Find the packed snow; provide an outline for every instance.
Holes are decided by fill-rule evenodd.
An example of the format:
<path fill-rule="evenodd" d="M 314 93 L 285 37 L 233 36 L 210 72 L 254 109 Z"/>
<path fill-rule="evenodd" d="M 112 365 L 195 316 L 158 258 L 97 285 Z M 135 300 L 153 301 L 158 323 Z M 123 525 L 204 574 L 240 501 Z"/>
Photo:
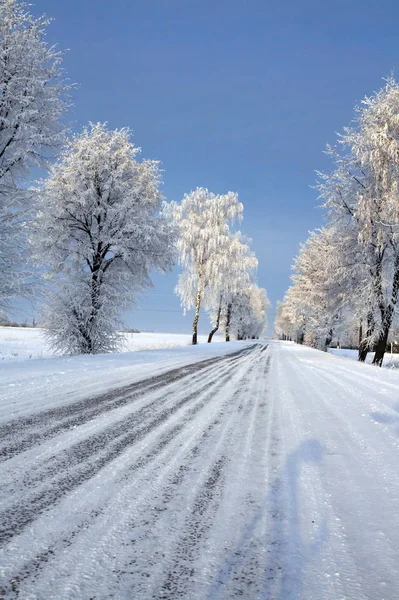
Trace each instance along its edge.
<path fill-rule="evenodd" d="M 236 598 L 294 600 L 395 600 L 399 583 L 398 547 L 399 475 L 399 372 L 379 369 L 288 342 L 259 342 L 208 345 L 110 356 L 45 359 L 2 364 L 0 373 L 3 383 L 0 422 L 1 491 L 0 498 L 2 598 L 74 599 Z"/>

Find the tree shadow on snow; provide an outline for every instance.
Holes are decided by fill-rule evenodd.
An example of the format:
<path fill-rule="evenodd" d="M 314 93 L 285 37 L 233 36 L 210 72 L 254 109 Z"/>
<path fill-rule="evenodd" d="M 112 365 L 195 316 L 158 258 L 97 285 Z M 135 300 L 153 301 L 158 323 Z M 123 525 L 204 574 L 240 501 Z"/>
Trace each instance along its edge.
<path fill-rule="evenodd" d="M 327 518 L 319 515 L 308 523 L 301 521 L 301 501 L 306 491 L 300 489 L 301 469 L 305 466 L 313 465 L 317 468 L 321 466 L 326 449 L 316 440 L 309 440 L 301 443 L 295 451 L 288 455 L 284 467 L 272 477 L 268 492 L 262 503 L 254 512 L 235 548 L 231 551 L 215 578 L 208 595 L 209 599 L 215 600 L 223 596 L 225 586 L 234 587 L 234 596 L 253 597 L 276 600 L 294 600 L 299 598 L 302 586 L 303 573 L 307 563 L 320 553 L 328 538 Z M 316 505 L 319 512 L 321 505 Z"/>

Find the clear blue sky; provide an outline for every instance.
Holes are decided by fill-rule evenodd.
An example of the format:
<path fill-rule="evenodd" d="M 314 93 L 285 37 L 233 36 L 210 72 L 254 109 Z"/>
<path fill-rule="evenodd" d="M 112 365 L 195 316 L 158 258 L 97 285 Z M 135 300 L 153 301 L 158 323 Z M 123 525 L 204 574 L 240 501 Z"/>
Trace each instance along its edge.
<path fill-rule="evenodd" d="M 161 160 L 164 168 L 164 194 L 168 200 L 180 200 L 184 193 L 200 185 L 216 192 L 237 191 L 244 206 L 244 220 L 241 229 L 253 239 L 253 247 L 259 260 L 259 284 L 267 288 L 273 307 L 268 318 L 273 319 L 276 300 L 281 299 L 289 283 L 292 259 L 308 232 L 322 224 L 322 212 L 316 208 L 315 170 L 329 168 L 323 149 L 352 118 L 354 104 L 381 86 L 382 78 L 399 68 L 399 3 L 395 0 L 368 2 L 357 0 L 326 2 L 315 0 L 103 0 L 36 0 L 33 12 L 55 17 L 48 31 L 48 40 L 69 49 L 63 64 L 70 78 L 79 84 L 73 95 L 75 106 L 70 116 L 76 131 L 89 121 L 107 121 L 110 127 L 128 126 L 133 130 L 135 143 L 143 148 L 143 156 Z M 131 326 L 159 331 L 190 331 L 191 317 L 182 317 L 178 299 L 172 295 L 178 272 L 171 275 L 154 277 L 155 288 L 139 301 L 143 311 L 131 311 L 126 320 Z M 199 331 L 207 331 L 209 325 L 204 317 Z"/>

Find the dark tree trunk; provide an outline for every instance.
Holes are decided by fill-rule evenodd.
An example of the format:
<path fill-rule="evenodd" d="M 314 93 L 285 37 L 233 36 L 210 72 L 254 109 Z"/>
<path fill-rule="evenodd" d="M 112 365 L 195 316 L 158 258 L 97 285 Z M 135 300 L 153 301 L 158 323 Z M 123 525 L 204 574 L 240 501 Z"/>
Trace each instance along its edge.
<path fill-rule="evenodd" d="M 368 346 L 366 341 L 364 340 L 363 339 L 361 343 L 359 346 L 358 356 L 358 360 L 363 363 L 366 359 L 368 352 Z"/>
<path fill-rule="evenodd" d="M 301 345 L 302 345 L 304 341 L 304 334 L 305 336 L 304 332 L 301 332 L 297 338 L 297 343 Z"/>
<path fill-rule="evenodd" d="M 228 342 L 230 341 L 230 325 L 231 319 L 232 305 L 233 304 L 229 303 L 227 309 L 226 325 L 225 332 L 225 341 Z"/>
<path fill-rule="evenodd" d="M 81 326 L 79 326 L 79 329 L 85 342 L 86 350 L 84 353 L 91 354 L 98 352 L 98 351 L 93 342 L 93 328 L 96 324 L 96 319 L 101 307 L 100 296 L 100 292 L 102 283 L 103 267 L 103 247 L 101 242 L 99 242 L 93 260 L 91 267 L 91 309 L 89 318 L 87 322 Z"/>
<path fill-rule="evenodd" d="M 196 300 L 194 317 L 193 324 L 192 345 L 197 345 L 197 333 L 199 317 L 200 311 L 202 290 L 201 289 L 202 266 L 200 265 L 198 268 L 198 287 L 196 296 Z"/>
<path fill-rule="evenodd" d="M 197 294 L 195 311 L 193 324 L 192 345 L 196 345 L 197 343 L 197 335 L 199 316 L 201 300 L 201 295 L 199 290 Z"/>
<path fill-rule="evenodd" d="M 388 340 L 389 333 L 391 326 L 395 307 L 397 302 L 399 290 L 399 254 L 395 260 L 395 267 L 393 280 L 391 301 L 387 307 L 383 302 L 380 306 L 381 319 L 383 327 L 378 339 L 375 350 L 375 355 L 372 364 L 381 367 L 386 349 Z"/>
<path fill-rule="evenodd" d="M 386 349 L 389 332 L 390 324 L 385 326 L 375 347 L 375 353 L 372 364 L 381 367 Z"/>
<path fill-rule="evenodd" d="M 371 337 L 374 331 L 374 322 L 373 315 L 370 313 L 367 318 L 367 327 L 366 338 L 363 337 L 363 328 L 361 324 L 359 331 L 359 340 L 358 359 L 361 363 L 365 361 L 369 350 L 369 341 L 368 341 Z"/>
<path fill-rule="evenodd" d="M 333 338 L 333 329 L 330 329 L 326 337 L 325 342 L 325 351 L 327 352 L 328 347 L 330 346 Z"/>
<path fill-rule="evenodd" d="M 220 323 L 221 309 L 221 305 L 220 305 L 218 310 L 216 324 L 215 322 L 215 327 L 213 328 L 209 334 L 208 339 L 208 343 L 211 343 L 212 341 L 213 335 L 218 331 Z"/>

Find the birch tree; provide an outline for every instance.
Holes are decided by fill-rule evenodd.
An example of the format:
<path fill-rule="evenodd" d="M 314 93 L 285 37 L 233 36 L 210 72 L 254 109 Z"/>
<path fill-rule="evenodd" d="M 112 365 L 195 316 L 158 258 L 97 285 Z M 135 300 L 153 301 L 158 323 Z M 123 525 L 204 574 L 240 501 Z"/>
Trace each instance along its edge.
<path fill-rule="evenodd" d="M 169 216 L 177 228 L 178 236 L 176 245 L 180 264 L 183 270 L 179 277 L 176 292 L 180 297 L 183 307 L 187 310 L 194 309 L 194 314 L 192 330 L 192 345 L 197 344 L 197 335 L 200 310 L 205 298 L 209 294 L 218 275 L 218 256 L 228 244 L 230 239 L 230 225 L 242 218 L 243 205 L 238 201 L 237 193 L 231 192 L 220 195 L 210 192 L 205 188 L 198 188 L 185 196 L 180 204 L 173 202 L 168 206 Z"/>
<path fill-rule="evenodd" d="M 267 326 L 267 311 L 270 304 L 265 290 L 259 287 L 255 284 L 251 284 L 232 296 L 230 311 L 229 334 L 233 334 L 236 339 L 241 340 L 252 338 L 258 338 Z"/>
<path fill-rule="evenodd" d="M 228 320 L 228 314 L 231 320 L 231 304 L 234 296 L 241 290 L 247 287 L 254 281 L 258 262 L 254 254 L 249 247 L 250 240 L 245 239 L 239 231 L 226 237 L 223 247 L 220 246 L 214 259 L 215 265 L 212 281 L 209 292 L 206 299 L 206 308 L 209 314 L 213 326 L 208 338 L 208 344 L 212 341 L 213 336 L 218 330 L 222 323 L 226 323 L 224 329 L 228 331 L 229 327 Z"/>
<path fill-rule="evenodd" d="M 34 240 L 37 260 L 49 266 L 47 275 L 52 285 L 52 292 L 46 308 L 45 321 L 48 336 L 54 348 L 63 353 L 93 354 L 118 349 L 121 337 L 117 332 L 118 318 L 137 294 L 151 284 L 149 273 L 155 269 L 164 272 L 171 267 L 173 260 L 173 231 L 169 223 L 161 214 L 162 202 L 159 165 L 156 161 L 138 159 L 139 150 L 130 140 L 129 129 L 109 131 L 103 123 L 89 126 L 71 140 L 58 163 L 53 166 L 40 194 L 40 210 L 37 215 Z"/>
<path fill-rule="evenodd" d="M 51 156 L 58 151 L 64 140 L 65 126 L 61 120 L 69 104 L 67 94 L 70 86 L 65 82 L 61 66 L 62 54 L 45 42 L 45 35 L 49 20 L 43 17 L 35 18 L 30 14 L 25 3 L 14 0 L 0 0 L 0 272 L 0 309 L 6 309 L 15 296 L 28 291 L 24 252 L 26 226 L 29 210 L 32 206 L 32 194 L 26 188 L 26 178 L 32 167 L 43 167 Z"/>

